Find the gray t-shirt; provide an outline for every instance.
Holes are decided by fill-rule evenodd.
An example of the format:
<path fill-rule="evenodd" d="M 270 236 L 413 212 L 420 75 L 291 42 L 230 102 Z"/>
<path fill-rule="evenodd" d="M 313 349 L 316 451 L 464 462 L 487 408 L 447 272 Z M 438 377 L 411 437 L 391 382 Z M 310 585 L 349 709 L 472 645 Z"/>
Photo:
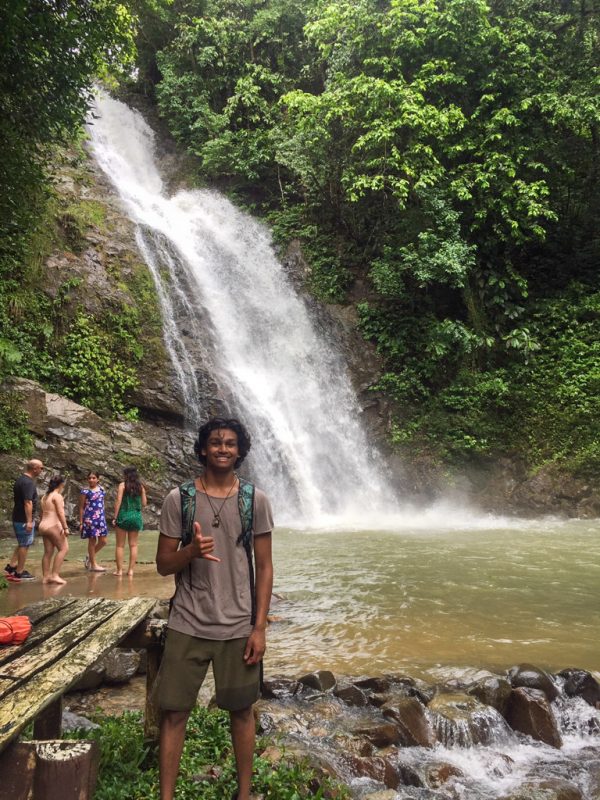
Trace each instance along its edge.
<path fill-rule="evenodd" d="M 213 554 L 221 559 L 220 563 L 198 558 L 192 560 L 180 574 L 167 627 L 189 635 L 216 640 L 227 640 L 248 636 L 251 631 L 251 600 L 248 562 L 244 545 L 235 543 L 241 531 L 237 492 L 226 499 L 211 497 L 212 507 L 219 512 L 221 523 L 218 528 L 212 527 L 213 511 L 205 493 L 197 490 L 195 518 L 200 524 L 203 536 L 213 536 L 215 543 Z M 160 534 L 180 540 L 182 532 L 180 492 L 176 487 L 167 496 L 163 504 L 160 520 Z M 271 506 L 264 492 L 256 488 L 253 521 L 254 537 L 271 532 L 273 525 Z"/>

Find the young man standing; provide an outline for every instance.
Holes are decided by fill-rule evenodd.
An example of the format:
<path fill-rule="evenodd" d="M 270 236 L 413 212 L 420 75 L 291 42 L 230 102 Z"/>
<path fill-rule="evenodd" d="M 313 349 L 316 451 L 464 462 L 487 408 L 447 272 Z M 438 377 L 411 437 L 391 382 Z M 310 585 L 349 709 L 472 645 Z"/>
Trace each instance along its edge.
<path fill-rule="evenodd" d="M 12 582 L 20 582 L 26 580 L 33 580 L 34 576 L 24 569 L 29 547 L 34 542 L 35 524 L 34 518 L 37 504 L 37 496 L 36 481 L 43 469 L 43 463 L 37 459 L 32 459 L 27 462 L 25 471 L 15 482 L 13 487 L 14 503 L 12 515 L 13 527 L 17 541 L 17 545 L 9 562 L 4 569 L 7 579 Z"/>
<path fill-rule="evenodd" d="M 165 650 L 157 682 L 157 695 L 162 714 L 160 732 L 160 800 L 173 800 L 187 721 L 210 663 L 213 669 L 217 704 L 229 712 L 238 783 L 236 800 L 249 800 L 255 739 L 255 726 L 252 705 L 258 699 L 260 687 L 260 663 L 265 652 L 267 615 L 271 597 L 273 574 L 271 551 L 272 514 L 269 502 L 262 490 L 241 483 L 234 471 L 242 462 L 250 449 L 250 436 L 238 420 L 213 418 L 200 428 L 194 450 L 204 468 L 202 474 L 193 481 L 171 491 L 163 503 L 156 567 L 160 575 L 176 575 L 176 589 L 169 618 Z M 189 543 L 184 544 L 186 528 L 191 528 L 191 512 L 194 520 Z M 190 494 L 194 496 L 190 512 Z"/>

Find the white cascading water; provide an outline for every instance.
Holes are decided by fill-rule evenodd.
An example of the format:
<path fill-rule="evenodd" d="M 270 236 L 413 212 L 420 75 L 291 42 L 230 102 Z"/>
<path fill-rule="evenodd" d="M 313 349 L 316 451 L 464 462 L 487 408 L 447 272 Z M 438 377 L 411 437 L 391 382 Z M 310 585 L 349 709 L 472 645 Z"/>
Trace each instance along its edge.
<path fill-rule="evenodd" d="M 136 223 L 138 244 L 154 278 L 163 313 L 165 342 L 173 362 L 190 420 L 194 424 L 199 394 L 198 379 L 185 342 L 203 343 L 205 355 L 212 367 L 226 406 L 247 423 L 253 437 L 252 464 L 257 483 L 270 494 L 280 523 L 317 524 L 342 518 L 372 527 L 375 518 L 394 509 L 394 499 L 359 421 L 361 412 L 343 361 L 318 335 L 303 302 L 296 294 L 274 253 L 267 228 L 233 206 L 227 199 L 212 190 L 182 191 L 168 197 L 155 162 L 153 133 L 139 113 L 106 95 L 98 95 L 89 128 L 94 156 L 117 190 L 131 219 Z"/>

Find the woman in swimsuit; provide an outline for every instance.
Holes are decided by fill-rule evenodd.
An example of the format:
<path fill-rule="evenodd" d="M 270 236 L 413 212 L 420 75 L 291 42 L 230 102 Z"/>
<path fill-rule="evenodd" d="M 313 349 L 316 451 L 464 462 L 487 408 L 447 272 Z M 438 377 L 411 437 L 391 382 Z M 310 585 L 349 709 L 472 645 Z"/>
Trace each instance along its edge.
<path fill-rule="evenodd" d="M 142 509 L 147 503 L 145 488 L 141 482 L 136 468 L 132 466 L 124 468 L 124 481 L 119 484 L 115 506 L 115 510 L 113 522 L 116 528 L 116 547 L 115 554 L 116 568 L 114 575 L 122 576 L 125 540 L 127 536 L 129 547 L 129 561 L 127 575 L 132 577 L 137 558 L 139 532 L 143 530 Z"/>
<path fill-rule="evenodd" d="M 65 485 L 65 479 L 60 475 L 55 475 L 50 479 L 47 491 L 41 500 L 42 515 L 38 530 L 43 539 L 44 549 L 42 564 L 43 583 L 67 584 L 65 580 L 59 576 L 59 572 L 69 548 L 67 537 L 69 532 L 64 509 L 64 500 L 62 495 Z"/>

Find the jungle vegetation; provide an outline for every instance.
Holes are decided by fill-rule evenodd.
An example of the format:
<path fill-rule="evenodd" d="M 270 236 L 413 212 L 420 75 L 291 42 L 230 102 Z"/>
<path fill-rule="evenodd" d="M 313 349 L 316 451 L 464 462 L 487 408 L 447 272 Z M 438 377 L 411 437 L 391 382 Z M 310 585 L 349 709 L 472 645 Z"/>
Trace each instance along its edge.
<path fill-rule="evenodd" d="M 11 239 L 0 255 L 2 274 L 19 283 L 35 247 L 41 178 L 53 144 L 63 140 L 83 107 L 92 72 L 111 69 L 124 92 L 143 94 L 157 109 L 174 137 L 195 159 L 194 182 L 216 184 L 270 223 L 279 247 L 299 239 L 311 269 L 310 290 L 323 301 L 354 304 L 363 335 L 377 346 L 384 368 L 376 390 L 393 402 L 392 444 L 443 462 L 459 462 L 506 453 L 519 455 L 532 470 L 550 462 L 581 476 L 596 476 L 600 465 L 600 289 L 598 285 L 600 193 L 600 6 L 597 0 L 304 0 L 149 0 L 69 2 L 12 0 L 15 16 L 1 34 L 5 40 L 0 63 L 0 101 L 13 115 L 0 131 L 9 144 L 9 168 L 0 180 L 16 187 L 7 209 L 4 191 L 1 224 L 10 223 Z M 45 32 L 46 55 L 23 34 L 34 21 L 28 10 L 51 7 L 59 14 L 97 14 L 85 22 L 85 47 L 72 48 L 64 32 Z M 19 371 L 19 342 L 13 334 L 14 310 L 3 295 L 0 343 L 4 371 Z M 29 95 L 28 84 L 40 69 L 39 58 L 49 60 L 47 96 L 65 98 L 57 117 L 57 105 Z M 32 60 L 13 92 L 11 55 Z M 47 107 L 38 119 L 30 109 Z"/>

